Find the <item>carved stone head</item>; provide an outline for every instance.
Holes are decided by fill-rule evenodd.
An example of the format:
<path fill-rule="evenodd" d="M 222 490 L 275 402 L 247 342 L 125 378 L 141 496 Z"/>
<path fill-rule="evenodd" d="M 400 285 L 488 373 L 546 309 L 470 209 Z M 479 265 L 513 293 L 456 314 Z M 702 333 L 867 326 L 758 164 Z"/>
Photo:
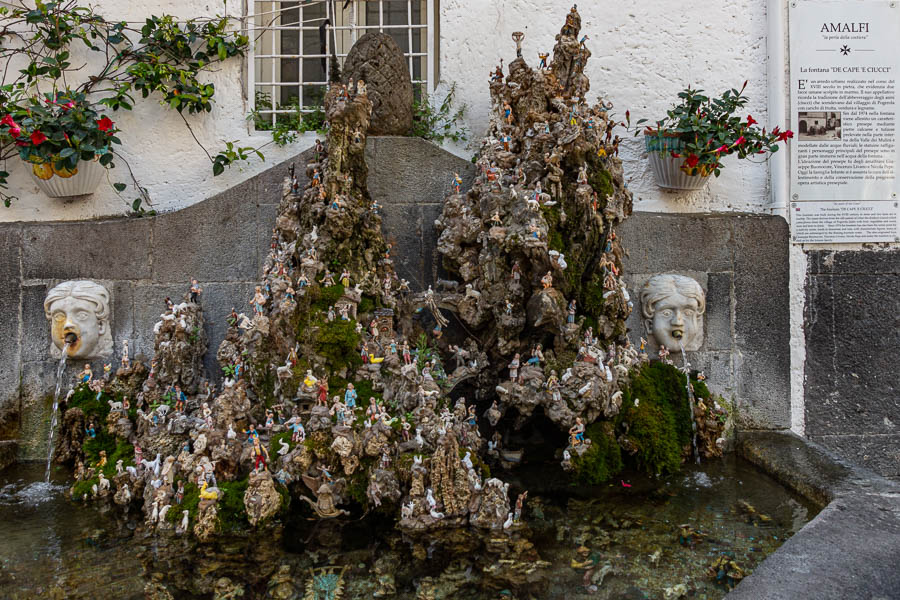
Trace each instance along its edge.
<path fill-rule="evenodd" d="M 63 282 L 49 291 L 44 302 L 45 315 L 50 320 L 52 344 L 50 354 L 58 359 L 66 342 L 69 346 L 67 351 L 68 357 L 87 359 L 106 356 L 112 353 L 112 339 L 110 323 L 110 294 L 105 287 L 95 282 L 86 280 Z"/>
<path fill-rule="evenodd" d="M 693 351 L 699 349 L 703 340 L 703 315 L 705 311 L 705 292 L 697 281 L 685 276 L 673 274 L 661 274 L 652 277 L 642 288 L 640 298 L 644 327 L 656 345 L 664 345 L 675 352 L 682 344 L 685 350 Z"/>

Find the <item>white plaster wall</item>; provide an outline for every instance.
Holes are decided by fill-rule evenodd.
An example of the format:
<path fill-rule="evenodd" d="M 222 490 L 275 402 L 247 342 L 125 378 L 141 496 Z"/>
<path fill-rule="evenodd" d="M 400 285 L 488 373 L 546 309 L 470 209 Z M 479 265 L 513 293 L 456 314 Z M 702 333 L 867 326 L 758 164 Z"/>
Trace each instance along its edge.
<path fill-rule="evenodd" d="M 210 161 L 191 136 L 179 115 L 155 102 L 152 96 L 145 100 L 137 100 L 134 111 L 119 111 L 110 115 L 121 129 L 122 146 L 117 149 L 131 165 L 137 179 L 149 192 L 154 209 L 167 212 L 191 205 L 237 184 L 313 143 L 314 134 L 307 134 L 292 147 L 281 148 L 271 145 L 264 149 L 265 163 L 255 157 L 248 163 L 233 166 L 217 177 L 213 177 Z M 11 208 L 0 207 L 0 221 L 47 220 L 76 220 L 123 214 L 137 195 L 131 188 L 122 193 L 128 204 L 116 194 L 111 185 L 102 183 L 95 194 L 73 200 L 52 199 L 42 195 L 18 158 L 7 161 L 6 169 L 10 172 L 10 192 L 18 197 Z M 207 77 L 216 85 L 215 103 L 212 112 L 202 115 L 185 115 L 198 138 L 213 156 L 229 141 L 239 141 L 241 146 L 260 146 L 271 141 L 270 133 L 253 133 L 246 120 L 248 109 L 245 99 L 245 65 L 236 57 Z M 241 0 L 151 0 L 147 2 L 128 2 L 121 0 L 98 0 L 91 3 L 109 20 L 142 21 L 149 14 L 171 14 L 182 19 L 222 15 L 240 17 L 243 9 Z M 127 169 L 118 159 L 115 168 L 109 172 L 110 181 L 132 184 Z"/>
<path fill-rule="evenodd" d="M 587 100 L 594 102 L 599 94 L 616 105 L 613 110 L 622 121 L 628 108 L 633 122 L 643 117 L 652 121 L 662 117 L 687 84 L 719 95 L 724 89 L 739 88 L 747 79 L 748 113 L 761 123 L 768 125 L 766 110 L 766 0 L 728 0 L 691 7 L 673 0 L 641 0 L 637 2 L 598 1 L 577 3 L 582 19 L 582 34 L 590 35 L 587 44 L 593 54 L 585 69 L 593 85 Z M 490 108 L 488 73 L 504 58 L 504 66 L 516 57 L 512 31 L 524 31 L 523 54 L 529 64 L 538 65 L 537 52 L 550 52 L 572 2 L 557 0 L 441 0 L 440 76 L 443 81 L 436 94 L 442 99 L 449 84 L 455 82 L 460 100 L 467 104 L 467 124 L 474 139 L 479 139 L 487 127 Z M 643 138 L 629 136 L 619 149 L 629 187 L 634 193 L 636 210 L 672 212 L 768 212 L 768 166 L 730 157 L 720 177 L 699 192 L 667 193 L 657 187 L 643 152 Z M 452 150 L 469 159 L 475 151 L 459 147 Z"/>

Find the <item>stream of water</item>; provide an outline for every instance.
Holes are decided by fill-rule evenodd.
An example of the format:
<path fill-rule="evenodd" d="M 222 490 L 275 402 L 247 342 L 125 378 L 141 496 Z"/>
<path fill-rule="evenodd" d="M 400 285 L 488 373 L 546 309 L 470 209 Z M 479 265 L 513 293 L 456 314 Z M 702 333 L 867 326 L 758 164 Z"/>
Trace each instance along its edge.
<path fill-rule="evenodd" d="M 690 373 L 689 364 L 686 358 L 686 353 L 682 342 L 679 339 L 679 344 L 681 351 L 683 363 L 683 367 L 686 379 L 686 388 L 691 412 L 692 438 L 692 446 L 693 456 L 696 463 L 700 464 L 701 460 L 697 443 L 697 428 L 696 417 L 694 416 L 695 404 L 694 396 L 690 381 Z"/>
<path fill-rule="evenodd" d="M 44 481 L 46 483 L 50 483 L 51 465 L 54 450 L 53 443 L 54 433 L 57 426 L 59 399 L 63 383 L 63 377 L 67 360 L 69 343 L 67 341 L 62 348 L 61 358 L 58 364 L 56 376 L 57 380 L 53 400 L 49 432 L 48 451 Z"/>

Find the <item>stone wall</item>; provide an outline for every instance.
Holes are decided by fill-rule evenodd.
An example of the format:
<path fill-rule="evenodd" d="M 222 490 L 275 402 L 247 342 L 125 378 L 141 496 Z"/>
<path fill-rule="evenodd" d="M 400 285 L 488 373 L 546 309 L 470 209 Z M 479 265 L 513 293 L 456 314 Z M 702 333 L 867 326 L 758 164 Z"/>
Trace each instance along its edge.
<path fill-rule="evenodd" d="M 821 250 L 809 252 L 805 315 L 806 348 L 805 417 L 806 435 L 850 459 L 889 477 L 900 477 L 900 397 L 897 360 L 900 341 L 900 250 L 894 249 L 889 251 L 841 251 Z"/>
<path fill-rule="evenodd" d="M 704 371 L 713 391 L 737 403 L 740 427 L 750 429 L 786 429 L 790 427 L 790 385 L 788 269 L 788 224 L 779 217 L 756 215 L 688 215 L 636 213 L 617 230 L 628 256 L 624 261 L 627 282 L 635 307 L 628 322 L 632 343 L 638 343 L 642 332 L 639 298 L 640 287 L 655 273 L 672 272 L 692 277 L 706 290 L 706 311 L 704 317 L 704 342 L 699 351 L 686 353 L 691 367 Z M 676 365 L 683 364 L 677 349 L 670 349 Z"/>
<path fill-rule="evenodd" d="M 132 357 L 152 352 L 152 328 L 161 313 L 166 295 L 176 300 L 186 293 L 191 276 L 201 280 L 210 347 L 214 351 L 225 332 L 224 316 L 232 309 L 245 310 L 266 253 L 289 161 L 196 205 L 150 218 L 79 222 L 0 224 L 0 296 L 5 314 L 14 316 L 0 322 L 0 365 L 0 413 L 22 413 L 21 423 L 15 419 L 0 430 L 0 439 L 14 437 L 20 427 L 20 458 L 36 459 L 45 456 L 48 397 L 54 383 L 55 363 L 49 359 L 49 329 L 41 305 L 48 289 L 63 280 L 88 277 L 106 285 L 112 294 L 112 327 L 118 353 L 123 339 L 129 339 Z M 695 277 L 707 291 L 704 346 L 687 357 L 694 367 L 705 370 L 715 391 L 738 401 L 744 427 L 783 429 L 790 424 L 788 337 L 787 227 L 778 217 L 735 215 L 669 215 L 636 212 L 618 232 L 630 254 L 624 263 L 636 305 L 630 325 L 636 343 L 640 334 L 638 288 L 649 276 L 661 272 L 678 272 Z M 437 270 L 433 224 L 455 172 L 459 172 L 468 188 L 474 175 L 474 166 L 420 139 L 381 137 L 368 140 L 369 190 L 382 206 L 386 236 L 396 244 L 393 254 L 399 274 L 420 290 L 433 283 Z M 211 374 L 219 374 L 211 351 L 206 364 Z M 303 154 L 292 162 L 306 164 Z M 103 372 L 99 360 L 94 371 Z"/>

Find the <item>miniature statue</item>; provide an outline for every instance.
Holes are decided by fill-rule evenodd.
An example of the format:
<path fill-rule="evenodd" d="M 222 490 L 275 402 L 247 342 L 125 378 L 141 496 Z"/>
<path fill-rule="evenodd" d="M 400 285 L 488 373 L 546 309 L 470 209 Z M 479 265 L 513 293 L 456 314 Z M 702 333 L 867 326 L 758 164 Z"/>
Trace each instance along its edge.
<path fill-rule="evenodd" d="M 106 288 L 94 281 L 80 280 L 63 282 L 49 291 L 43 303 L 46 318 L 51 321 L 51 355 L 56 358 L 60 357 L 64 347 L 68 356 L 72 358 L 92 358 L 109 355 L 114 348 L 109 320 L 110 314 L 110 294 Z"/>
<path fill-rule="evenodd" d="M 577 446 L 584 443 L 584 432 L 585 428 L 583 423 L 581 417 L 576 417 L 574 425 L 569 429 L 570 441 L 570 446 Z"/>
<path fill-rule="evenodd" d="M 250 303 L 253 307 L 257 315 L 263 315 L 263 308 L 266 303 L 267 299 L 263 293 L 260 285 L 255 286 L 255 291 L 254 296 Z"/>
<path fill-rule="evenodd" d="M 515 382 L 518 378 L 520 363 L 520 354 L 516 353 L 511 361 L 508 366 L 509 370 L 509 379 Z"/>
<path fill-rule="evenodd" d="M 578 185 L 587 185 L 588 183 L 587 167 L 584 163 L 579 169 L 577 180 Z"/>
<path fill-rule="evenodd" d="M 93 378 L 93 375 L 90 364 L 86 363 L 82 371 L 79 376 L 80 378 L 80 383 L 85 384 L 90 383 Z"/>
<path fill-rule="evenodd" d="M 190 301 L 195 304 L 198 302 L 200 293 L 202 292 L 202 288 L 201 288 L 197 279 L 191 279 L 190 292 Z"/>
<path fill-rule="evenodd" d="M 576 310 L 576 299 L 572 299 L 568 305 L 567 314 L 567 324 L 573 324 L 575 320 Z"/>
<path fill-rule="evenodd" d="M 176 401 L 175 406 L 175 410 L 178 412 L 184 412 L 186 402 L 187 398 L 185 394 L 182 390 L 179 384 L 176 384 L 174 388 Z"/>
<path fill-rule="evenodd" d="M 552 272 L 548 271 L 541 279 L 541 282 L 544 290 L 552 288 L 553 280 Z"/>
<path fill-rule="evenodd" d="M 243 430 L 243 434 L 247 435 L 246 443 L 252 443 L 259 440 L 259 435 L 254 424 L 250 423 L 248 430 Z"/>
<path fill-rule="evenodd" d="M 503 106 L 504 116 L 505 121 L 506 120 L 507 124 L 512 124 L 513 118 L 511 105 L 506 101 Z"/>
<path fill-rule="evenodd" d="M 522 57 L 522 41 L 525 36 L 524 32 L 518 31 L 512 32 L 512 38 L 516 44 L 517 59 Z"/>
<path fill-rule="evenodd" d="M 321 403 L 323 406 L 327 406 L 327 397 L 329 389 L 328 382 L 324 378 L 318 381 L 317 400 L 317 404 Z"/>
<path fill-rule="evenodd" d="M 123 345 L 121 363 L 122 368 L 126 369 L 130 369 L 129 349 L 129 345 L 128 340 L 123 340 Z"/>
<path fill-rule="evenodd" d="M 538 343 L 532 351 L 532 356 L 528 359 L 527 364 L 539 367 L 541 362 L 544 358 L 542 351 L 542 345 Z"/>
<path fill-rule="evenodd" d="M 549 53 L 540 53 L 539 51 L 538 55 L 540 59 L 539 69 L 546 69 L 547 67 L 547 58 L 549 57 Z"/>
<path fill-rule="evenodd" d="M 253 442 L 251 457 L 255 459 L 254 470 L 257 473 L 260 469 L 260 462 L 262 465 L 262 470 L 266 470 L 267 461 L 269 457 L 267 449 L 261 445 L 259 439 L 255 438 Z"/>
<path fill-rule="evenodd" d="M 357 393 L 352 383 L 347 383 L 347 389 L 344 395 L 344 401 L 347 407 L 351 409 L 356 408 Z"/>

